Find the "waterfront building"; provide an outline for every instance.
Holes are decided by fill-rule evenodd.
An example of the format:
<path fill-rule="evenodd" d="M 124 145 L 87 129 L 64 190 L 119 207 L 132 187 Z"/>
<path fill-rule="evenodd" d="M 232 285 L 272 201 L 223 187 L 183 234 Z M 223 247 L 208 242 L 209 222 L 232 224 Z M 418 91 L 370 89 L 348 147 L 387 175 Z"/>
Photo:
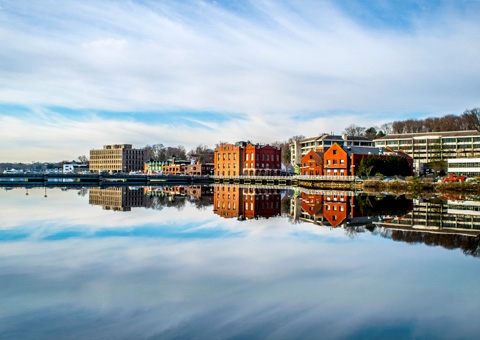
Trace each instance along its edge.
<path fill-rule="evenodd" d="M 362 159 L 366 158 L 375 157 L 383 159 L 387 159 L 391 157 L 405 158 L 411 169 L 412 162 L 412 158 L 405 154 L 400 152 L 395 152 L 386 148 L 366 147 L 345 147 L 335 143 L 323 154 L 324 164 L 324 175 L 331 176 L 355 176 L 357 170 Z"/>
<path fill-rule="evenodd" d="M 243 153 L 243 148 L 246 142 L 239 142 L 235 144 L 224 144 L 217 147 L 214 152 L 214 160 L 215 176 L 239 176 L 243 167 L 243 161 L 242 157 Z"/>
<path fill-rule="evenodd" d="M 345 134 L 341 135 L 337 135 L 321 134 L 323 135 L 304 139 L 290 143 L 291 161 L 292 164 L 300 165 L 303 157 L 311 150 L 318 152 L 324 152 L 330 148 L 335 143 L 345 147 L 350 146 L 357 146 L 370 147 L 374 146 L 373 141 L 363 136 L 348 136 Z"/>
<path fill-rule="evenodd" d="M 120 172 L 141 171 L 144 169 L 145 155 L 145 149 L 134 149 L 131 144 L 116 144 L 114 145 L 105 145 L 103 149 L 95 150 L 90 150 L 90 155 L 89 170 L 99 172 L 105 171 L 106 172 Z"/>
<path fill-rule="evenodd" d="M 424 164 L 456 158 L 469 158 L 480 157 L 480 132 L 476 130 L 471 130 L 467 131 L 454 131 L 401 134 L 391 134 L 374 140 L 376 147 L 388 147 L 395 151 L 402 151 L 409 155 L 413 160 L 414 167 L 417 172 L 421 170 Z"/>
<path fill-rule="evenodd" d="M 270 145 L 248 144 L 243 148 L 243 175 L 254 176 L 277 176 L 281 175 L 281 149 Z"/>
<path fill-rule="evenodd" d="M 88 164 L 76 163 L 67 163 L 63 164 L 63 173 L 76 173 L 89 170 L 89 168 Z"/>
<path fill-rule="evenodd" d="M 281 175 L 281 149 L 273 146 L 267 145 L 252 144 L 245 142 L 238 142 L 235 144 L 223 144 L 216 148 L 214 152 L 214 174 L 217 176 L 256 176 Z"/>
<path fill-rule="evenodd" d="M 185 169 L 185 174 L 186 174 L 190 176 L 200 176 L 213 175 L 214 165 L 213 163 L 206 163 L 202 164 L 198 161 L 197 163 L 193 164 L 188 164 Z"/>
<path fill-rule="evenodd" d="M 316 176 L 323 175 L 324 161 L 323 156 L 323 152 L 319 152 L 311 150 L 302 158 L 300 175 L 307 175 Z"/>
<path fill-rule="evenodd" d="M 451 159 L 447 159 L 447 172 L 459 176 L 466 176 L 471 177 L 480 176 L 480 158 L 455 158 Z"/>
<path fill-rule="evenodd" d="M 185 174 L 186 167 L 190 164 L 190 161 L 186 160 L 184 160 L 176 159 L 175 155 L 172 155 L 172 157 L 166 161 L 162 167 L 162 170 L 164 174 L 173 175 Z"/>
<path fill-rule="evenodd" d="M 281 166 L 281 170 L 282 174 L 291 175 L 293 175 L 295 172 L 295 167 L 290 163 L 282 163 Z"/>

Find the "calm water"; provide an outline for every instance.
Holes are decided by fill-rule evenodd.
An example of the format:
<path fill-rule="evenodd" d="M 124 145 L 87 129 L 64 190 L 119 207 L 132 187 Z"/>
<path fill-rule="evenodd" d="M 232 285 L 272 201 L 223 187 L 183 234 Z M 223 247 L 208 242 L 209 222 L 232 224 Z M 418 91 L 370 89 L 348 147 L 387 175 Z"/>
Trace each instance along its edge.
<path fill-rule="evenodd" d="M 479 238 L 475 236 L 480 227 L 476 202 L 447 197 L 413 201 L 407 197 L 365 196 L 354 197 L 344 193 L 305 193 L 289 191 L 217 187 L 213 188 L 165 188 L 51 189 L 0 188 L 0 339 L 479 339 L 480 277 Z"/>

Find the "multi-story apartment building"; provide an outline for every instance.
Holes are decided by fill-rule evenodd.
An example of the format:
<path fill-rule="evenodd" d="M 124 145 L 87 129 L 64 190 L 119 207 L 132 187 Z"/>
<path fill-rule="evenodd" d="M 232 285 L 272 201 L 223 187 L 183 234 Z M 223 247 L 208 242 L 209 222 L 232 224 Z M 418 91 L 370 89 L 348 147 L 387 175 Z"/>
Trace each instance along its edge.
<path fill-rule="evenodd" d="M 335 135 L 322 134 L 322 135 L 292 142 L 290 145 L 291 159 L 291 163 L 299 166 L 303 157 L 311 150 L 318 152 L 324 152 L 335 143 L 336 143 L 342 146 L 361 146 L 370 147 L 374 145 L 372 140 L 362 136 Z"/>
<path fill-rule="evenodd" d="M 241 175 L 241 170 L 243 167 L 243 150 L 246 143 L 242 142 L 239 142 L 235 144 L 224 144 L 217 147 L 214 152 L 214 160 L 215 176 L 237 176 Z"/>
<path fill-rule="evenodd" d="M 281 149 L 279 148 L 267 145 L 249 144 L 244 147 L 243 164 L 243 175 L 255 176 L 276 175 L 281 175 Z"/>
<path fill-rule="evenodd" d="M 256 176 L 281 175 L 281 149 L 279 148 L 267 145 L 252 144 L 244 142 L 238 142 L 235 144 L 225 144 L 220 146 L 215 149 L 214 164 L 214 175 L 219 176 Z"/>
<path fill-rule="evenodd" d="M 114 145 L 105 145 L 103 149 L 95 150 L 90 150 L 90 155 L 89 170 L 94 171 L 119 172 L 142 171 L 144 167 L 145 155 L 145 149 L 133 149 L 131 144 L 116 144 Z"/>
<path fill-rule="evenodd" d="M 376 147 L 388 147 L 395 151 L 401 150 L 412 157 L 414 161 L 414 166 L 417 171 L 421 169 L 423 164 L 444 160 L 451 158 L 467 158 L 480 157 L 480 132 L 476 130 L 468 131 L 455 131 L 402 134 L 392 134 L 374 140 Z"/>

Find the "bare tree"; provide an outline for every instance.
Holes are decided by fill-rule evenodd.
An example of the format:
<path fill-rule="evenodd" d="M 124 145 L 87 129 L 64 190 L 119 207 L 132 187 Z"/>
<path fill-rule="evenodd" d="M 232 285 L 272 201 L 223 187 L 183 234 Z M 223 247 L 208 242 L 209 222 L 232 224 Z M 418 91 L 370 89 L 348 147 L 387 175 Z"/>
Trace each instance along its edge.
<path fill-rule="evenodd" d="M 392 132 L 392 123 L 385 123 L 380 126 L 381 131 L 386 135 L 391 134 Z"/>
<path fill-rule="evenodd" d="M 295 141 L 299 141 L 304 139 L 307 138 L 303 135 L 297 135 L 290 137 L 288 141 L 288 143 L 291 143 Z"/>
<path fill-rule="evenodd" d="M 462 117 L 465 123 L 465 126 L 469 129 L 474 129 L 480 131 L 480 108 L 475 108 L 473 109 L 464 111 L 464 112 L 461 117 Z"/>
<path fill-rule="evenodd" d="M 85 164 L 89 162 L 89 159 L 84 155 L 80 155 L 82 156 L 78 156 L 78 159 L 80 162 Z"/>
<path fill-rule="evenodd" d="M 347 126 L 343 132 L 344 133 L 348 136 L 363 136 L 366 128 L 358 126 L 354 124 L 350 124 L 352 125 Z"/>

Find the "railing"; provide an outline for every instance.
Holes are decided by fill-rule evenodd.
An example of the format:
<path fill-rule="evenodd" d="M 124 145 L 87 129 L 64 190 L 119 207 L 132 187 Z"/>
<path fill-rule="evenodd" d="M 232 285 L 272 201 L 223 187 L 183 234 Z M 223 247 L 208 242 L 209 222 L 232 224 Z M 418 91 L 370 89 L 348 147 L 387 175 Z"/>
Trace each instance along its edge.
<path fill-rule="evenodd" d="M 340 181 L 353 182 L 360 179 L 355 176 L 325 176 L 305 175 L 283 176 L 251 176 L 247 175 L 243 176 L 221 176 L 215 175 L 211 177 L 214 179 L 225 179 L 259 180 L 299 180 L 322 181 Z"/>

